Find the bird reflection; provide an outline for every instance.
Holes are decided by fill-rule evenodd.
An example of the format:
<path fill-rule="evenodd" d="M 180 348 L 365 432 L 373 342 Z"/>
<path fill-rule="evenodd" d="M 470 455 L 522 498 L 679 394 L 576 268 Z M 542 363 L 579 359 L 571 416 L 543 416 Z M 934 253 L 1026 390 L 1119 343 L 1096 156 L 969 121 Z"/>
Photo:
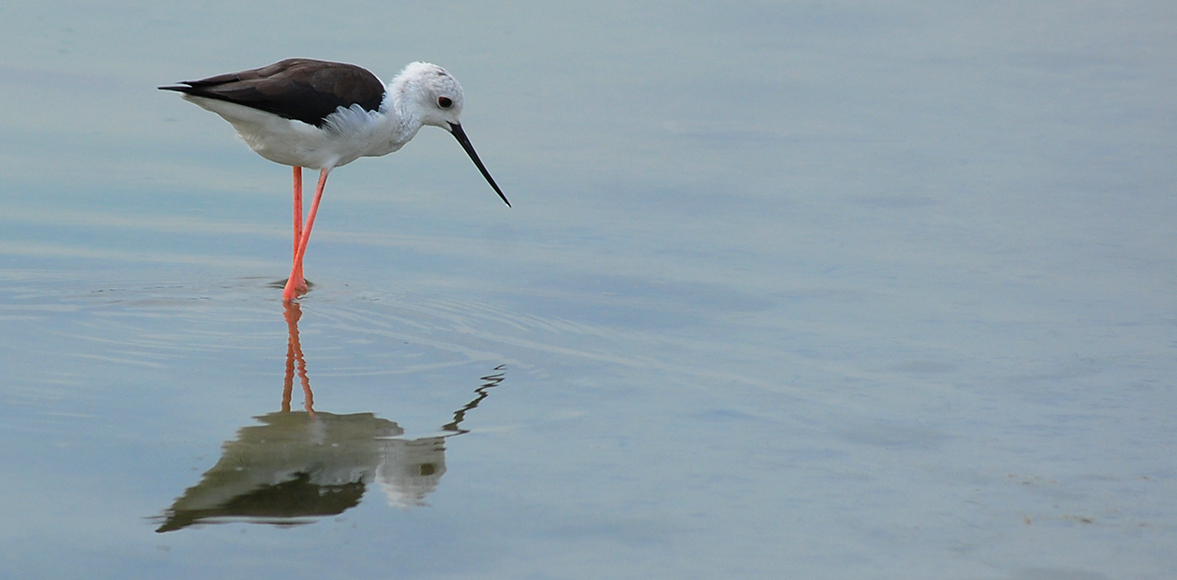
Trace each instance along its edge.
<path fill-rule="evenodd" d="M 240 428 L 235 440 L 224 443 L 220 460 L 202 476 L 201 481 L 188 489 L 156 521 L 163 521 L 156 532 L 174 531 L 199 523 L 220 523 L 240 521 L 286 525 L 306 524 L 318 517 L 336 515 L 358 504 L 366 489 L 375 481 L 383 492 L 389 504 L 398 507 L 421 506 L 446 472 L 444 438 L 469 432 L 460 426 L 467 413 L 488 396 L 489 390 L 504 381 L 503 366 L 496 367 L 475 391 L 478 396 L 454 412 L 453 420 L 441 427 L 446 434 L 409 440 L 400 437 L 405 432 L 396 423 L 367 412 L 342 415 L 313 410 L 313 399 L 298 333 L 299 303 L 285 304 L 289 335 L 283 396 L 280 411 L 254 418 L 261 424 Z M 295 375 L 299 379 L 304 395 L 304 411 L 290 411 Z"/>

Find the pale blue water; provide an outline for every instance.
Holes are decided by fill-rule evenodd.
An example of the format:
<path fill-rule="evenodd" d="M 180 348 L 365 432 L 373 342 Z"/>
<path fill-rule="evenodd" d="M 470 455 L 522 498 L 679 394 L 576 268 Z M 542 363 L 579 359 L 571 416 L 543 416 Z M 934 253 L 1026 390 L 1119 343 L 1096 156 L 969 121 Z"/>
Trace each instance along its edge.
<path fill-rule="evenodd" d="M 0 6 L 0 408 L 0 577 L 9 578 L 942 578 L 1031 580 L 1174 577 L 1177 542 L 1177 308 L 1176 10 L 1167 3 L 980 5 L 715 3 L 697 4 L 202 4 L 14 2 Z M 275 282 L 289 272 L 289 170 L 254 156 L 219 118 L 154 87 L 267 63 L 293 55 L 356 62 L 387 78 L 415 58 L 447 66 L 468 93 L 463 126 L 514 206 L 505 208 L 450 136 L 427 128 L 405 149 L 385 159 L 359 161 L 333 173 L 306 260 L 313 291 L 300 303 L 296 345 Z M 300 367 L 314 403 L 308 414 Z"/>

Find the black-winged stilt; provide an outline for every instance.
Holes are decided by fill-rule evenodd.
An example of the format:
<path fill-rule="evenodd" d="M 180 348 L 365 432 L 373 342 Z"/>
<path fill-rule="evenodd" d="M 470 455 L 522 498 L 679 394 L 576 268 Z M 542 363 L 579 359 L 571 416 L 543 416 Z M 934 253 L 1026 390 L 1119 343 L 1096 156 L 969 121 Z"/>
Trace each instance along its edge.
<path fill-rule="evenodd" d="M 452 133 L 502 200 L 511 205 L 477 155 L 459 122 L 464 99 L 460 84 L 443 67 L 423 62 L 410 63 L 387 85 L 366 69 L 348 64 L 306 59 L 287 59 L 265 67 L 211 77 L 158 88 L 182 93 L 183 98 L 226 119 L 253 151 L 273 162 L 293 166 L 294 220 L 293 266 L 282 297 L 287 303 L 308 290 L 303 274 L 303 259 L 329 171 L 365 156 L 382 156 L 399 150 L 425 125 L 440 127 Z M 321 170 L 317 188 L 303 228 L 302 195 L 302 167 Z"/>

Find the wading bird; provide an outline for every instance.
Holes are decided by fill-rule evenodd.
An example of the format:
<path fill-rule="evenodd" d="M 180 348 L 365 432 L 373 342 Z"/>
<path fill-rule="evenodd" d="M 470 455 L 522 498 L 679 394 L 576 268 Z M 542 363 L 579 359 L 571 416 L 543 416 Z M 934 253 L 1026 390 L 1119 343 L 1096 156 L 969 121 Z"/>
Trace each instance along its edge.
<path fill-rule="evenodd" d="M 303 274 L 303 259 L 328 175 L 335 168 L 366 156 L 382 156 L 399 150 L 425 125 L 440 127 L 452 133 L 498 195 L 510 207 L 509 202 L 479 158 L 459 122 L 465 96 L 457 80 L 440 66 L 422 62 L 410 63 L 386 85 L 366 69 L 349 64 L 297 58 L 287 59 L 261 68 L 230 73 L 158 88 L 182 93 L 183 98 L 224 118 L 256 153 L 269 160 L 293 167 L 294 225 L 292 271 L 284 287 L 283 300 L 289 302 L 308 290 Z M 302 191 L 302 171 L 304 167 L 320 170 L 316 192 L 303 226 Z"/>

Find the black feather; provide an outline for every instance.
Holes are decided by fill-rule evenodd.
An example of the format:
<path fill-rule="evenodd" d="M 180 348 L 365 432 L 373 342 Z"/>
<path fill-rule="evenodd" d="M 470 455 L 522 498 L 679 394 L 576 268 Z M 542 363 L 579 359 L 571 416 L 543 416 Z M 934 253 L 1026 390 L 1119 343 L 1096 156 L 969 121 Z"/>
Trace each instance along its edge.
<path fill-rule="evenodd" d="M 163 86 L 158 89 L 176 91 L 195 96 L 221 100 L 272 113 L 288 119 L 298 120 L 322 128 L 327 116 L 341 107 L 347 108 L 357 104 L 367 111 L 377 111 L 387 88 L 374 74 L 356 65 L 297 58 L 283 60 L 261 68 L 219 75 L 195 81 L 187 81 L 175 86 Z"/>

